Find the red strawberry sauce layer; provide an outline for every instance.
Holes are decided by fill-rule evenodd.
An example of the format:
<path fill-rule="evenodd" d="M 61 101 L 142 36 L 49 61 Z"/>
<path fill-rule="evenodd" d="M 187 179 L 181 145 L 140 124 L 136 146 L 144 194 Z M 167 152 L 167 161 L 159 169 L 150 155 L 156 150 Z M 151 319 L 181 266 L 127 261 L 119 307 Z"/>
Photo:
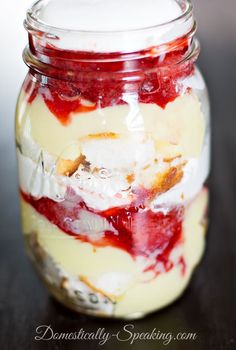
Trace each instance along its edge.
<path fill-rule="evenodd" d="M 194 70 L 194 60 L 185 60 L 191 45 L 191 39 L 185 37 L 178 39 L 171 43 L 158 47 L 153 47 L 147 50 L 128 54 L 114 53 L 106 54 L 87 52 L 81 52 L 62 50 L 52 46 L 45 46 L 40 40 L 30 35 L 30 51 L 38 64 L 29 62 L 30 72 L 24 83 L 24 88 L 28 95 L 28 102 L 32 103 L 37 94 L 41 95 L 50 111 L 65 125 L 70 122 L 71 112 L 88 112 L 97 108 L 101 108 L 128 103 L 131 98 L 139 102 L 156 104 L 163 108 L 183 92 L 181 80 L 193 74 Z"/>
<path fill-rule="evenodd" d="M 156 253 L 155 262 L 153 265 L 147 267 L 145 271 L 154 270 L 157 274 L 161 272 L 156 269 L 157 264 L 161 265 L 161 270 L 168 271 L 173 267 L 173 263 L 169 259 L 171 253 L 176 246 L 183 242 L 182 231 L 182 226 L 184 211 L 184 207 L 176 207 L 165 214 L 161 212 L 154 213 L 150 210 L 144 210 L 143 206 L 137 207 L 133 206 L 126 208 L 124 207 L 114 208 L 101 212 L 96 212 L 86 207 L 84 202 L 74 196 L 73 200 L 67 199 L 59 203 L 47 198 L 36 199 L 22 192 L 21 193 L 23 199 L 33 207 L 37 212 L 46 217 L 49 221 L 57 226 L 67 234 L 81 241 L 90 243 L 97 247 L 103 247 L 112 246 L 123 250 L 129 253 L 133 257 L 141 256 L 148 257 Z M 81 210 L 98 215 L 107 220 L 113 227 L 115 231 L 105 231 L 103 236 L 97 240 L 90 240 L 89 233 L 84 232 L 80 234 L 73 232 L 73 222 L 79 219 L 79 215 Z M 185 270 L 185 263 L 182 256 L 178 262 L 182 267 L 183 274 Z"/>

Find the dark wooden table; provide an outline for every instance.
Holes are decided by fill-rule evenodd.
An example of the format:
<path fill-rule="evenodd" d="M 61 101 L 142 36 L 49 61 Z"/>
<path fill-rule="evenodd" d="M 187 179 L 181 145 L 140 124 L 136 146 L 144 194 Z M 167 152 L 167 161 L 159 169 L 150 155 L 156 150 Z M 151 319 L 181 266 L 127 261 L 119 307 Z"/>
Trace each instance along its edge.
<path fill-rule="evenodd" d="M 132 347 L 128 342 L 119 342 L 114 338 L 102 347 L 106 349 L 160 349 L 165 348 L 169 350 L 236 350 L 236 290 L 235 286 L 236 274 L 236 87 L 236 5 L 235 0 L 222 1 L 218 0 L 196 0 L 196 13 L 200 22 L 199 33 L 203 48 L 199 64 L 207 78 L 212 102 L 213 132 L 213 163 L 211 179 L 211 222 L 208 238 L 208 248 L 205 257 L 185 295 L 173 305 L 143 320 L 132 322 L 136 332 L 149 332 L 154 328 L 163 332 L 197 332 L 197 341 L 173 342 L 165 347 L 159 342 L 155 341 L 136 342 Z M 13 132 L 6 141 L 1 142 L 0 155 L 0 191 L 1 195 L 0 206 L 0 350 L 63 349 L 99 349 L 98 341 L 56 341 L 38 342 L 34 340 L 36 327 L 40 325 L 51 325 L 54 331 L 61 332 L 77 331 L 81 328 L 87 331 L 95 331 L 100 327 L 105 327 L 107 332 L 115 332 L 122 329 L 125 323 L 91 319 L 70 312 L 51 299 L 35 275 L 24 253 L 19 220 L 16 179 Z M 0 133 L 4 132 L 3 124 Z"/>

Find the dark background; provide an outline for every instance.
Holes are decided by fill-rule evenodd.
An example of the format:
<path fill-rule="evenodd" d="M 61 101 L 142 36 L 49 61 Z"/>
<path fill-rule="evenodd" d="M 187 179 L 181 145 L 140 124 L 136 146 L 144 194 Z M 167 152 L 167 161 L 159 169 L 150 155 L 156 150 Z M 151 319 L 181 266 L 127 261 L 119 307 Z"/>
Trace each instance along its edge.
<path fill-rule="evenodd" d="M 169 350 L 230 350 L 236 349 L 236 197 L 236 43 L 236 0 L 194 0 L 195 12 L 199 26 L 198 36 L 203 46 L 199 64 L 206 78 L 210 92 L 212 108 L 213 142 L 213 162 L 211 178 L 211 223 L 208 236 L 208 247 L 205 257 L 184 297 L 171 306 L 143 320 L 133 322 L 136 332 L 150 332 L 154 328 L 163 332 L 195 332 L 199 335 L 195 342 L 182 342 L 172 343 L 165 348 Z M 1 28 L 1 45 L 8 49 L 1 53 L 0 118 L 0 236 L 0 350 L 54 349 L 96 349 L 100 348 L 96 341 L 66 341 L 51 341 L 42 343 L 34 341 L 36 327 L 43 324 L 51 325 L 55 331 L 77 331 L 82 328 L 87 331 L 93 331 L 105 326 L 108 333 L 122 329 L 124 322 L 107 321 L 91 319 L 70 312 L 51 299 L 33 271 L 24 253 L 19 218 L 15 154 L 14 147 L 13 113 L 17 91 L 20 84 L 19 76 L 24 76 L 23 64 L 16 69 L 18 62 L 22 58 L 14 50 L 14 40 L 18 44 L 17 28 L 11 32 L 9 40 L 7 34 L 13 24 L 9 22 L 3 33 Z M 159 342 L 137 342 L 131 347 L 136 350 L 145 349 L 151 350 L 164 348 Z M 130 349 L 131 345 L 114 340 L 103 347 L 107 349 Z M 15 83 L 13 76 L 19 71 Z"/>

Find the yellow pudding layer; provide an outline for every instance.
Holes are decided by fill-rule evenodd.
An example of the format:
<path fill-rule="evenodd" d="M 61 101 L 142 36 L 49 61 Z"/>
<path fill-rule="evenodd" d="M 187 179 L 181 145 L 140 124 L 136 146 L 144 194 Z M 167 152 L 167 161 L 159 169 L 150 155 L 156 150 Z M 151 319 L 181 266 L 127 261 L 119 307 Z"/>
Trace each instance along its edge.
<path fill-rule="evenodd" d="M 168 103 L 165 110 L 154 104 L 140 104 L 131 100 L 129 105 L 114 106 L 96 110 L 88 113 L 71 113 L 71 123 L 66 126 L 62 125 L 58 119 L 50 112 L 41 96 L 37 96 L 31 104 L 27 103 L 26 94 L 22 92 L 18 102 L 17 113 L 16 133 L 18 142 L 22 145 L 25 138 L 30 138 L 44 150 L 54 157 L 61 157 L 68 160 L 74 160 L 80 156 L 82 139 L 89 135 L 106 134 L 133 135 L 142 133 L 151 137 L 155 142 L 156 152 L 164 157 L 173 157 L 181 154 L 184 157 L 198 157 L 201 152 L 203 144 L 205 129 L 205 124 L 204 117 L 201 110 L 201 105 L 197 97 L 192 93 L 186 94 L 175 99 L 175 101 Z"/>

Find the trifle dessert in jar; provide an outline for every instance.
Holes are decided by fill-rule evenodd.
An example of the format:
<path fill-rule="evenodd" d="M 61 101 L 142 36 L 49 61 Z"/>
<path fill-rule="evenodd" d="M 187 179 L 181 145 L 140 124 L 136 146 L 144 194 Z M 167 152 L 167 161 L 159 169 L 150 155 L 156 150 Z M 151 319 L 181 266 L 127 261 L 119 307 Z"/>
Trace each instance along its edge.
<path fill-rule="evenodd" d="M 195 65 L 199 52 L 199 44 L 195 37 L 196 26 L 190 1 L 184 0 L 119 0 L 87 0 L 40 0 L 29 9 L 25 23 L 29 36 L 29 43 L 24 52 L 24 59 L 29 69 L 18 100 L 16 122 L 16 136 L 23 231 L 28 254 L 51 294 L 64 305 L 76 311 L 96 316 L 116 318 L 138 318 L 168 305 L 183 293 L 204 251 L 207 222 L 208 191 L 206 183 L 209 172 L 210 141 L 208 96 L 203 77 Z"/>

